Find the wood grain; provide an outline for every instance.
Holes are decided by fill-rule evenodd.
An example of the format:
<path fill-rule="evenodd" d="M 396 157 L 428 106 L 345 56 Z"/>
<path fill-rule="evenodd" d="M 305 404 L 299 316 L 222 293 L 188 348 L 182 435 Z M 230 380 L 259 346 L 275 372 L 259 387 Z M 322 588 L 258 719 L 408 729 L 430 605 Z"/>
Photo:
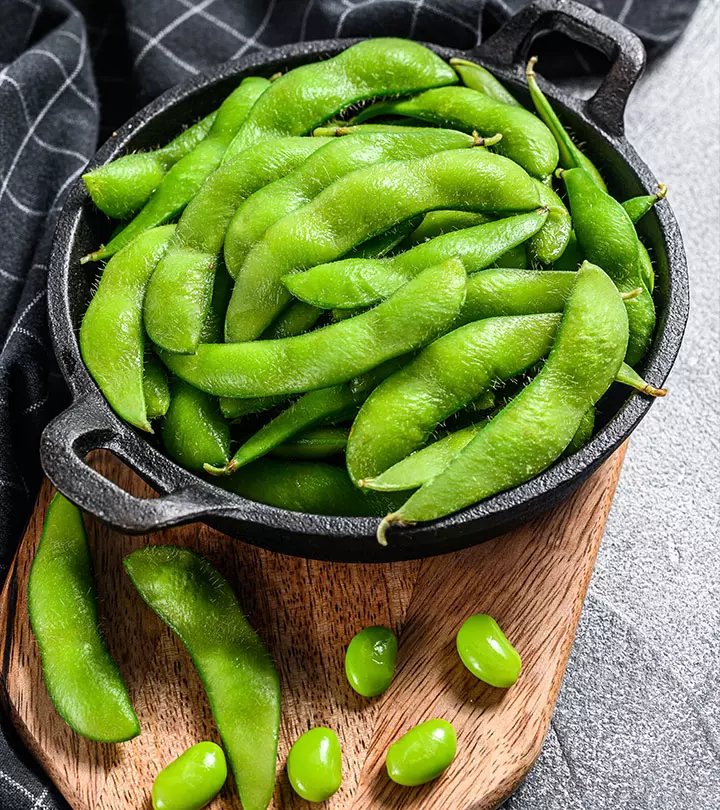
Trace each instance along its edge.
<path fill-rule="evenodd" d="M 202 552 L 230 579 L 254 627 L 270 647 L 280 672 L 283 689 L 283 715 L 274 810 L 288 810 L 310 806 L 292 793 L 283 769 L 290 743 L 314 724 L 336 729 L 344 750 L 343 788 L 323 806 L 332 810 L 492 810 L 520 783 L 539 754 L 550 720 L 624 456 L 624 447 L 562 506 L 503 537 L 468 550 L 427 560 L 383 565 L 346 565 L 303 560 L 266 552 L 228 538 L 200 524 L 141 537 L 120 536 L 91 520 L 86 521 L 96 567 L 99 610 L 107 643 L 126 680 L 141 723 L 142 735 L 127 743 L 115 746 L 87 742 L 69 730 L 55 713 L 44 686 L 37 647 L 31 633 L 26 606 L 27 577 L 52 489 L 46 482 L 0 599 L 0 627 L 3 633 L 2 679 L 13 723 L 75 810 L 150 810 L 149 790 L 157 770 L 199 739 L 219 740 L 203 689 L 183 646 L 137 596 L 121 566 L 123 556 L 146 544 L 177 544 Z M 386 746 L 411 726 L 432 717 L 443 717 L 454 723 L 459 739 L 458 756 L 446 774 L 433 784 L 417 789 L 398 788 L 383 773 Z M 491 612 L 518 649 L 525 664 L 519 682 L 509 690 L 493 689 L 476 680 L 461 664 L 454 648 L 454 636 L 465 617 L 477 612 Z M 385 624 L 400 633 L 398 672 L 388 693 L 372 701 L 357 696 L 344 680 L 344 647 L 356 632 L 370 624 Z M 98 452 L 94 463 L 103 473 L 133 493 L 151 498 L 150 489 L 111 455 Z M 211 810 L 241 810 L 231 779 Z"/>

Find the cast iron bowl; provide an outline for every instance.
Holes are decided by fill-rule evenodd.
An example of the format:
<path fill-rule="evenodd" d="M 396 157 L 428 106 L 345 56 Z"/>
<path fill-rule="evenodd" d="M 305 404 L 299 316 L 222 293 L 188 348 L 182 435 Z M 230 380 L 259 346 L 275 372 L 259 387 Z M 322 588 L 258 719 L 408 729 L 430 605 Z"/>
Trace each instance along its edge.
<path fill-rule="evenodd" d="M 625 441 L 651 406 L 651 399 L 635 394 L 616 393 L 604 401 L 602 428 L 586 446 L 528 482 L 438 521 L 391 533 L 385 549 L 374 540 L 378 519 L 322 516 L 293 512 L 256 503 L 227 492 L 189 472 L 166 457 L 152 440 L 132 429 L 115 415 L 84 367 L 76 336 L 91 294 L 93 272 L 78 259 L 107 239 L 112 224 L 95 212 L 81 181 L 71 191 L 58 220 L 49 267 L 49 312 L 56 355 L 73 396 L 73 404 L 46 428 L 41 443 L 42 464 L 52 483 L 72 501 L 113 528 L 130 533 L 141 533 L 199 520 L 237 538 L 284 553 L 325 560 L 376 562 L 416 558 L 448 552 L 486 540 L 525 522 L 564 499 Z M 612 64 L 596 95 L 586 101 L 569 96 L 550 86 L 545 88 L 556 109 L 585 143 L 620 199 L 656 191 L 656 179 L 624 137 L 623 116 L 628 96 L 644 68 L 645 56 L 642 43 L 622 26 L 571 0 L 538 0 L 520 12 L 476 50 L 465 52 L 429 45 L 444 58 L 465 57 L 482 63 L 504 81 L 525 102 L 529 101 L 523 70 L 533 39 L 542 32 L 560 31 L 603 52 Z M 309 62 L 330 57 L 357 41 L 339 39 L 289 45 L 224 64 L 169 91 L 138 113 L 101 148 L 89 166 L 94 169 L 127 151 L 163 143 L 177 133 L 182 124 L 210 113 L 246 74 L 270 75 Z M 663 385 L 679 349 L 688 313 L 688 283 L 686 262 L 678 226 L 667 201 L 660 202 L 642 222 L 642 232 L 656 260 L 658 328 L 642 370 L 649 383 Z M 107 448 L 134 469 L 161 495 L 155 499 L 137 499 L 85 464 L 86 455 L 95 448 Z"/>

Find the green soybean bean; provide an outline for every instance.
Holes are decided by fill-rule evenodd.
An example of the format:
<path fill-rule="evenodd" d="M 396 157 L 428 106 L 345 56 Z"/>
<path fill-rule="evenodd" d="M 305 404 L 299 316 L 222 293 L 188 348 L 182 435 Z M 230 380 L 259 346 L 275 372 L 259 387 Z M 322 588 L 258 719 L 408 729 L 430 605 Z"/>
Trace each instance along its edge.
<path fill-rule="evenodd" d="M 387 511 L 392 494 L 384 493 L 362 492 L 353 485 L 344 469 L 327 463 L 320 462 L 294 461 L 263 458 L 240 468 L 232 475 L 214 480 L 219 486 L 251 500 L 287 510 L 311 514 L 337 516 L 380 516 Z M 394 505 L 398 503 L 395 496 Z"/>
<path fill-rule="evenodd" d="M 544 121 L 557 143 L 559 151 L 559 161 L 561 166 L 566 169 L 579 167 L 585 169 L 596 183 L 603 191 L 607 191 L 607 187 L 599 171 L 593 162 L 579 149 L 570 136 L 537 83 L 534 67 L 537 61 L 537 57 L 532 57 L 528 63 L 526 73 L 529 91 L 539 117 Z"/>
<path fill-rule="evenodd" d="M 610 277 L 598 267 L 585 263 L 578 272 L 576 283 L 566 305 L 554 345 L 541 371 L 450 463 L 445 470 L 415 492 L 399 510 L 387 516 L 378 529 L 378 541 L 384 543 L 387 526 L 393 523 L 431 520 L 451 513 L 525 481 L 544 470 L 560 456 L 572 439 L 586 411 L 598 401 L 615 378 L 623 360 L 628 340 L 628 320 L 624 302 Z"/>
<path fill-rule="evenodd" d="M 99 209 L 112 218 L 125 219 L 142 207 L 155 189 L 159 186 L 168 170 L 179 160 L 189 153 L 206 137 L 216 116 L 215 111 L 184 131 L 164 147 L 155 150 L 125 155 L 109 163 L 83 175 L 83 180 L 93 202 Z"/>
<path fill-rule="evenodd" d="M 667 194 L 667 185 L 660 183 L 656 194 L 638 196 L 627 200 L 621 204 L 634 224 L 644 217 L 654 206 L 660 200 L 664 199 Z"/>
<path fill-rule="evenodd" d="M 444 332 L 456 318 L 465 295 L 466 275 L 460 262 L 451 260 L 423 272 L 377 307 L 353 318 L 293 338 L 220 344 L 201 344 L 195 355 L 177 355 L 161 352 L 161 358 L 175 374 L 193 385 L 214 395 L 234 397 L 251 397 L 298 393 L 336 385 L 431 341 Z"/>
<path fill-rule="evenodd" d="M 440 719 L 433 719 L 420 724 L 411 729 L 388 748 L 386 759 L 386 768 L 390 779 L 398 784 L 411 787 L 424 784 L 437 778 L 449 767 L 455 756 L 457 748 L 457 738 L 453 726 L 447 721 Z"/>
<path fill-rule="evenodd" d="M 323 459 L 343 452 L 346 446 L 349 431 L 345 428 L 327 427 L 321 427 L 305 431 L 280 445 L 270 452 L 272 456 L 300 460 L 312 460 Z"/>
<path fill-rule="evenodd" d="M 572 229 L 572 223 L 570 215 L 561 198 L 555 193 L 551 187 L 536 180 L 541 204 L 549 210 L 547 219 L 542 229 L 528 240 L 528 249 L 532 260 L 544 264 L 552 264 L 562 256 L 567 247 Z"/>
<path fill-rule="evenodd" d="M 632 222 L 620 203 L 600 189 L 584 169 L 572 169 L 562 172 L 568 195 L 576 236 L 581 249 L 589 261 L 603 268 L 615 283 L 621 292 L 626 293 L 641 287 L 641 294 L 625 303 L 628 313 L 630 336 L 626 361 L 633 366 L 643 358 L 650 344 L 654 332 L 656 316 L 652 297 L 645 286 L 640 269 L 640 242 Z"/>
<path fill-rule="evenodd" d="M 260 140 L 278 136 L 306 134 L 345 108 L 360 101 L 385 95 L 392 95 L 455 83 L 458 77 L 445 62 L 428 49 L 410 40 L 397 38 L 377 38 L 357 43 L 331 59 L 315 62 L 293 69 L 273 83 L 267 94 L 262 96 L 251 112 L 228 149 L 227 160 Z"/>
<path fill-rule="evenodd" d="M 225 262 L 232 276 L 237 276 L 250 250 L 273 224 L 287 214 L 298 209 L 339 178 L 353 171 L 373 164 L 424 156 L 449 149 L 468 148 L 483 143 L 472 136 L 453 130 L 420 128 L 404 135 L 384 132 L 363 134 L 331 139 L 291 174 L 274 182 L 259 190 L 239 206 L 228 228 L 224 248 Z"/>
<path fill-rule="evenodd" d="M 237 278 L 227 317 L 225 335 L 228 342 L 253 340 L 292 298 L 283 283 L 283 276 L 341 257 L 352 247 L 398 223 L 433 209 L 444 208 L 501 212 L 531 210 L 538 207 L 538 192 L 531 178 L 517 164 L 481 148 L 448 151 L 426 157 L 393 162 L 392 174 L 384 163 L 367 167 L 340 178 L 306 205 L 275 223 L 250 253 Z M 373 205 L 349 204 L 353 200 L 372 199 Z"/>
<path fill-rule="evenodd" d="M 385 298 L 426 268 L 451 258 L 462 261 L 467 272 L 471 274 L 486 267 L 514 246 L 522 243 L 540 230 L 547 218 L 547 212 L 542 210 L 503 219 L 445 234 L 418 245 L 403 253 L 381 260 L 361 259 L 349 259 L 318 265 L 307 271 L 286 276 L 282 281 L 294 296 L 309 303 L 326 308 L 353 308 L 372 305 Z"/>
<path fill-rule="evenodd" d="M 309 730 L 296 740 L 289 753 L 287 763 L 287 772 L 289 781 L 293 789 L 301 798 L 311 802 L 322 802 L 334 795 L 342 784 L 342 751 L 337 735 L 331 728 L 317 727 Z"/>
<path fill-rule="evenodd" d="M 378 491 L 399 491 L 418 488 L 442 471 L 450 462 L 475 436 L 484 426 L 487 420 L 483 421 L 454 432 L 413 453 L 395 464 L 376 477 L 364 480 L 364 487 Z"/>
<path fill-rule="evenodd" d="M 517 100 L 491 72 L 478 64 L 468 60 L 453 57 L 449 62 L 458 74 L 462 82 L 465 86 L 488 95 L 498 101 L 509 105 L 518 107 L 522 106 Z"/>
<path fill-rule="evenodd" d="M 176 380 L 173 384 L 170 405 L 162 425 L 162 439 L 164 447 L 171 456 L 189 470 L 202 470 L 204 463 L 220 467 L 228 463 L 230 451 L 230 428 L 220 409 L 217 399 L 180 380 Z"/>
<path fill-rule="evenodd" d="M 229 464 L 223 467 L 209 465 L 206 469 L 213 474 L 227 474 L 270 452 L 301 432 L 350 411 L 353 415 L 370 392 L 376 385 L 404 364 L 405 358 L 400 357 L 390 360 L 356 379 L 333 387 L 312 391 L 302 396 L 246 440 L 238 449 Z M 241 404 L 244 400 L 230 400 Z"/>
<path fill-rule="evenodd" d="M 426 348 L 413 360 L 378 386 L 364 403 L 353 423 L 346 454 L 349 477 L 359 486 L 364 486 L 365 479 L 374 478 L 425 444 L 434 429 L 446 418 L 464 407 L 496 382 L 510 379 L 545 357 L 551 349 L 561 318 L 557 313 L 516 317 L 491 318 L 467 324 L 442 337 Z"/>
<path fill-rule="evenodd" d="M 140 729 L 125 686 L 114 662 L 105 647 L 99 627 L 90 553 L 80 511 L 60 494 L 56 494 L 48 508 L 39 545 L 31 569 L 28 584 L 28 608 L 31 625 L 40 649 L 44 679 L 53 704 L 64 721 L 77 733 L 89 739 L 105 742 L 122 742 L 138 736 Z"/>
<path fill-rule="evenodd" d="M 280 687 L 277 673 L 267 650 L 248 622 L 229 583 L 207 560 L 188 550 L 171 546 L 148 546 L 136 551 L 124 559 L 124 566 L 141 597 L 179 637 L 190 653 L 208 695 L 212 711 L 234 774 L 243 808 L 247 810 L 265 810 L 270 803 L 275 781 L 280 712 Z"/>
<path fill-rule="evenodd" d="M 153 784 L 152 791 L 153 810 L 202 810 L 219 792 L 225 783 L 227 776 L 227 766 L 225 756 L 221 748 L 213 742 L 200 742 L 188 749 L 176 759 L 159 772 Z"/>
<path fill-rule="evenodd" d="M 193 198 L 209 175 L 218 167 L 233 136 L 258 98 L 269 86 L 268 80 L 257 77 L 247 77 L 240 85 L 222 104 L 208 134 L 197 146 L 174 165 L 163 179 L 159 187 L 135 218 L 103 247 L 83 258 L 81 262 L 98 260 L 111 256 L 145 230 L 165 223 L 182 210 Z"/>
<path fill-rule="evenodd" d="M 155 267 L 166 250 L 174 230 L 174 226 L 164 226 L 144 233 L 114 257 L 105 267 L 97 291 L 91 300 L 82 322 L 79 339 L 83 360 L 93 378 L 116 413 L 135 427 L 151 432 L 152 428 L 148 420 L 143 381 L 144 355 L 144 332 L 142 322 L 142 306 L 148 282 Z"/>
<path fill-rule="evenodd" d="M 146 405 L 146 416 L 150 420 L 164 416 L 170 406 L 170 392 L 165 368 L 157 356 L 153 352 L 146 354 L 144 361 L 143 384 L 143 394 Z"/>
<path fill-rule="evenodd" d="M 499 688 L 508 688 L 517 682 L 522 666 L 521 658 L 494 619 L 487 614 L 476 614 L 467 619 L 458 631 L 456 639 L 456 647 L 463 664 L 478 678 L 489 685 Z"/>
<path fill-rule="evenodd" d="M 408 99 L 392 101 L 379 102 L 362 111 L 353 119 L 353 123 L 359 123 L 379 115 L 407 115 L 438 125 L 453 128 L 487 137 L 500 133 L 503 137 L 494 148 L 501 154 L 514 161 L 536 178 L 543 178 L 552 173 L 558 164 L 558 148 L 552 134 L 542 121 L 522 107 L 505 104 L 485 94 L 466 87 L 444 87 L 426 91 Z"/>
<path fill-rule="evenodd" d="M 348 681 L 355 692 L 365 697 L 376 697 L 387 690 L 393 678 L 398 650 L 397 638 L 391 630 L 382 626 L 373 626 L 364 629 L 353 637 L 346 651 L 345 660 L 345 670 Z"/>
<path fill-rule="evenodd" d="M 283 176 L 298 166 L 311 154 L 323 145 L 323 140 L 310 138 L 287 138 L 263 142 L 215 171 L 199 191 L 183 214 L 166 255 L 154 272 L 147 290 L 144 311 L 146 329 L 153 342 L 169 351 L 192 353 L 197 346 L 211 299 L 216 266 L 228 225 L 238 205 L 251 194 L 266 183 Z"/>

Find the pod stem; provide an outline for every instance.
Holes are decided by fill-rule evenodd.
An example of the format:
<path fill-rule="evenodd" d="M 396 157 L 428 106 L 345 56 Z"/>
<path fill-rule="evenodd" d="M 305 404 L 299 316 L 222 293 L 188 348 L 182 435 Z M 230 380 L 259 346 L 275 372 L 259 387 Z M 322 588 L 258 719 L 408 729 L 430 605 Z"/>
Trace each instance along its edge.
<path fill-rule="evenodd" d="M 105 246 L 101 245 L 98 249 L 80 258 L 80 264 L 83 265 L 90 262 L 94 262 L 102 260 L 104 257 L 104 252 Z"/>
<path fill-rule="evenodd" d="M 630 301 L 635 299 L 644 292 L 642 287 L 638 287 L 634 289 L 627 292 L 622 292 L 621 297 L 625 302 Z"/>
<path fill-rule="evenodd" d="M 205 471 L 214 476 L 228 476 L 235 472 L 237 468 L 237 464 L 232 460 L 222 467 L 215 466 L 205 463 L 203 467 Z"/>
<path fill-rule="evenodd" d="M 496 145 L 502 138 L 502 132 L 489 137 L 483 137 L 475 130 L 473 130 L 472 135 L 474 141 L 473 146 L 477 146 L 488 147 Z"/>
<path fill-rule="evenodd" d="M 655 196 L 656 202 L 661 200 L 665 198 L 668 192 L 668 188 L 666 184 L 662 183 L 658 183 L 658 190 Z"/>
<path fill-rule="evenodd" d="M 403 520 L 399 515 L 399 513 L 390 513 L 383 518 L 378 526 L 376 534 L 377 541 L 382 547 L 387 547 L 388 543 L 387 538 L 387 531 L 391 525 L 406 526 L 411 525 L 410 522 Z"/>

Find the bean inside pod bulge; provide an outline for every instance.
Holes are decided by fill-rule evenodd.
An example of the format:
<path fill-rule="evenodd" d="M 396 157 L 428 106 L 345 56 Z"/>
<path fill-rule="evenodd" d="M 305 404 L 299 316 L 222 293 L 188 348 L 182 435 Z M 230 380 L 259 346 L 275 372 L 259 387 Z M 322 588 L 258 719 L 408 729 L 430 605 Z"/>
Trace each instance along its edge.
<path fill-rule="evenodd" d="M 374 697 L 381 694 L 389 687 L 393 677 L 397 656 L 397 640 L 395 635 L 390 629 L 380 626 L 373 626 L 365 629 L 354 636 L 347 649 L 345 660 L 345 671 L 351 687 L 359 694 L 366 697 Z"/>
<path fill-rule="evenodd" d="M 318 727 L 309 730 L 296 740 L 289 753 L 287 763 L 288 778 L 293 789 L 301 798 L 311 802 L 323 802 L 338 791 L 342 782 L 342 751 L 337 735 L 331 728 Z"/>
<path fill-rule="evenodd" d="M 448 721 L 441 719 L 433 719 L 415 726 L 389 747 L 386 759 L 386 767 L 390 779 L 400 785 L 411 787 L 421 785 L 436 779 L 449 767 L 455 756 L 457 748 L 457 738 L 454 728 Z"/>
<path fill-rule="evenodd" d="M 200 742 L 188 749 L 158 773 L 152 788 L 152 802 L 153 810 L 202 810 L 221 790 L 227 778 L 227 763 L 222 749 L 214 742 Z"/>
<path fill-rule="evenodd" d="M 456 637 L 456 646 L 461 659 L 465 665 L 476 677 L 494 687 L 505 688 L 512 686 L 518 679 L 522 666 L 521 658 L 494 619 L 487 614 L 476 614 L 467 619 L 463 624 Z"/>

